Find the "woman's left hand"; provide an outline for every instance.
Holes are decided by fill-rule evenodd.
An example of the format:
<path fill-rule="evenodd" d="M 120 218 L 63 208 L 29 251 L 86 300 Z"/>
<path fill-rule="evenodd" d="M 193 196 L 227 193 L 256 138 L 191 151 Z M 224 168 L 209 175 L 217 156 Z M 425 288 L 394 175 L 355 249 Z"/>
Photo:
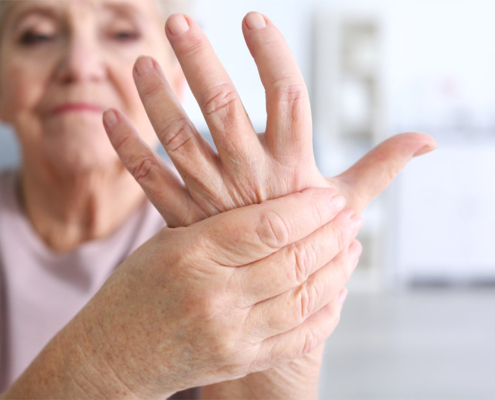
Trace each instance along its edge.
<path fill-rule="evenodd" d="M 311 111 L 308 93 L 302 76 L 287 44 L 282 35 L 270 20 L 258 13 L 250 13 L 243 22 L 243 30 L 247 44 L 255 60 L 265 89 L 268 115 L 266 133 L 257 135 L 233 84 L 201 29 L 189 16 L 173 15 L 167 23 L 166 32 L 191 88 L 200 106 L 215 142 L 218 153 L 199 134 L 174 95 L 159 65 L 151 57 L 142 57 L 135 63 L 134 76 L 139 93 L 155 131 L 182 178 L 183 183 L 161 158 L 140 139 L 139 135 L 125 116 L 116 110 L 106 112 L 104 120 L 109 138 L 125 166 L 135 178 L 171 227 L 186 226 L 203 219 L 225 211 L 279 197 L 311 187 L 332 187 L 342 193 L 347 201 L 347 206 L 360 214 L 370 201 L 386 188 L 399 171 L 414 157 L 434 149 L 436 144 L 431 137 L 420 133 L 407 133 L 393 137 L 378 146 L 343 174 L 332 178 L 324 178 L 317 168 L 313 152 Z M 319 364 L 319 354 L 314 360 L 310 358 L 300 361 Z M 287 374 L 298 368 L 298 363 L 288 366 Z"/>
<path fill-rule="evenodd" d="M 413 156 L 435 148 L 435 142 L 431 137 L 420 133 L 407 133 L 393 137 L 380 145 L 347 171 L 334 178 L 324 178 L 317 168 L 313 152 L 311 111 L 309 97 L 303 78 L 284 38 L 271 21 L 257 13 L 249 13 L 242 24 L 247 44 L 256 62 L 265 89 L 268 115 L 266 133 L 257 135 L 232 82 L 201 29 L 189 16 L 173 15 L 167 23 L 166 32 L 191 88 L 201 108 L 218 150 L 218 155 L 197 131 L 173 93 L 159 65 L 151 57 L 142 57 L 135 63 L 134 76 L 138 90 L 152 124 L 161 142 L 184 181 L 185 186 L 160 157 L 142 141 L 128 119 L 117 110 L 113 126 L 107 111 L 106 127 L 111 141 L 123 163 L 139 183 L 170 226 L 186 226 L 205 218 L 228 210 L 275 198 L 311 187 L 330 187 L 338 189 L 346 198 L 349 207 L 361 212 L 372 199 L 382 191 Z"/>

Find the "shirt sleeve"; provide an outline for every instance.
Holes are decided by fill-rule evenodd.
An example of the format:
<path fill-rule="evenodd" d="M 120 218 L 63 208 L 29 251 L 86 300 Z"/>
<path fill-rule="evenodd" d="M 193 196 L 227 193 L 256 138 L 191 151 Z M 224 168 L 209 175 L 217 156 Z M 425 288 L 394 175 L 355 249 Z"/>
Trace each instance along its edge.
<path fill-rule="evenodd" d="M 6 372 L 7 354 L 6 348 L 7 344 L 6 341 L 7 329 L 6 312 L 5 308 L 6 304 L 4 296 L 5 292 L 4 284 L 2 263 L 1 254 L 0 255 L 0 393 L 6 390 L 7 380 L 7 370 Z"/>

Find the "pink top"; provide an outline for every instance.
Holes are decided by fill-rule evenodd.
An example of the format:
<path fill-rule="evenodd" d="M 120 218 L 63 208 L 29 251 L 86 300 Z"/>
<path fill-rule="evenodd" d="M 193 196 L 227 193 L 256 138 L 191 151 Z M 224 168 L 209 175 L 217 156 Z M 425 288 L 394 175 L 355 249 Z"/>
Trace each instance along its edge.
<path fill-rule="evenodd" d="M 87 243 L 76 250 L 68 253 L 56 253 L 50 250 L 36 234 L 22 210 L 16 192 L 16 173 L 12 171 L 0 173 L 0 393 L 15 381 L 56 333 L 67 324 L 94 295 L 110 275 L 130 253 L 165 226 L 163 219 L 153 206 L 148 202 L 130 217 L 123 226 L 106 239 Z M 190 395 L 185 398 L 195 398 Z"/>

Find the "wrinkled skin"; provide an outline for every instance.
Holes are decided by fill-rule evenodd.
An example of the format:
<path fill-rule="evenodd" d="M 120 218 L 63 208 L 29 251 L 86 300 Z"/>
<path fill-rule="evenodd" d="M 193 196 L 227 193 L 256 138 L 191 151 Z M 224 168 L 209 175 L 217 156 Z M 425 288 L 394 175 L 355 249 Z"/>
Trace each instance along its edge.
<path fill-rule="evenodd" d="M 194 386 L 201 386 L 245 376 L 250 373 L 265 370 L 305 356 L 321 344 L 337 325 L 342 304 L 337 295 L 350 276 L 359 256 L 359 245 L 337 256 L 343 250 L 335 239 L 333 246 L 324 245 L 334 231 L 343 231 L 343 243 L 352 240 L 360 225 L 351 228 L 348 219 L 335 218 L 346 204 L 341 196 L 329 189 L 309 189 L 301 193 L 221 214 L 184 229 L 166 229 L 128 259 L 89 305 L 85 313 L 93 311 L 94 318 L 87 318 L 90 342 L 100 344 L 112 357 L 106 357 L 106 361 L 118 358 L 112 369 L 122 371 L 121 359 L 133 367 L 125 369 L 123 382 L 134 384 L 134 393 L 147 398 L 167 389 L 179 390 Z M 314 255 L 303 264 L 296 263 L 298 250 L 314 248 Z"/>
<path fill-rule="evenodd" d="M 166 228 L 147 242 L 122 264 L 87 305 L 48 345 L 21 377 L 2 398 L 163 398 L 188 387 L 210 385 L 279 366 L 309 354 L 329 336 L 337 325 L 346 292 L 342 290 L 359 258 L 359 245 L 346 246 L 361 228 L 361 219 L 352 219 L 352 212 L 344 211 L 345 199 L 333 189 L 312 188 L 274 200 L 226 212 L 184 228 Z"/>
<path fill-rule="evenodd" d="M 311 187 L 333 188 L 344 196 L 349 208 L 360 214 L 373 198 L 385 189 L 392 180 L 413 157 L 429 152 L 436 147 L 434 140 L 427 135 L 419 133 L 406 133 L 392 137 L 375 148 L 348 170 L 336 177 L 326 178 L 317 170 L 313 152 L 311 113 L 308 92 L 301 74 L 282 35 L 268 18 L 257 13 L 250 13 L 243 22 L 243 30 L 246 42 L 257 65 L 266 94 L 268 116 L 266 133 L 260 135 L 255 132 L 233 84 L 198 25 L 189 16 L 175 15 L 168 20 L 166 33 L 207 122 L 218 151 L 214 151 L 199 134 L 175 97 L 157 62 L 149 57 L 141 57 L 135 65 L 134 74 L 136 85 L 155 131 L 182 178 L 183 183 L 140 137 L 125 115 L 116 110 L 108 110 L 104 118 L 108 135 L 123 163 L 138 182 L 170 226 L 187 226 L 203 219 L 232 209 L 273 199 Z M 301 359 L 260 375 L 243 378 L 242 387 L 255 387 L 257 382 L 270 381 L 270 373 L 277 379 L 296 381 L 303 374 L 314 388 L 321 366 L 322 346 L 317 351 Z"/>

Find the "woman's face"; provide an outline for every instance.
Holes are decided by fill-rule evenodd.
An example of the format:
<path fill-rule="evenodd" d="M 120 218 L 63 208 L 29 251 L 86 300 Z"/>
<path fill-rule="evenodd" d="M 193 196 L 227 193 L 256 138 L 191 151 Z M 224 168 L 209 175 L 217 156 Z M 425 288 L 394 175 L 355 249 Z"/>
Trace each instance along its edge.
<path fill-rule="evenodd" d="M 123 111 L 132 121 L 146 142 L 154 144 L 155 136 L 138 95 L 132 76 L 132 68 L 137 57 L 142 54 L 152 55 L 159 61 L 176 93 L 180 90 L 183 80 L 178 63 L 174 60 L 164 32 L 163 22 L 156 0 L 17 0 L 9 3 L 0 44 L 0 116 L 2 120 L 13 125 L 21 143 L 25 163 L 69 173 L 83 173 L 99 168 L 113 168 L 119 161 L 106 135 L 102 122 L 102 111 L 112 106 Z"/>

